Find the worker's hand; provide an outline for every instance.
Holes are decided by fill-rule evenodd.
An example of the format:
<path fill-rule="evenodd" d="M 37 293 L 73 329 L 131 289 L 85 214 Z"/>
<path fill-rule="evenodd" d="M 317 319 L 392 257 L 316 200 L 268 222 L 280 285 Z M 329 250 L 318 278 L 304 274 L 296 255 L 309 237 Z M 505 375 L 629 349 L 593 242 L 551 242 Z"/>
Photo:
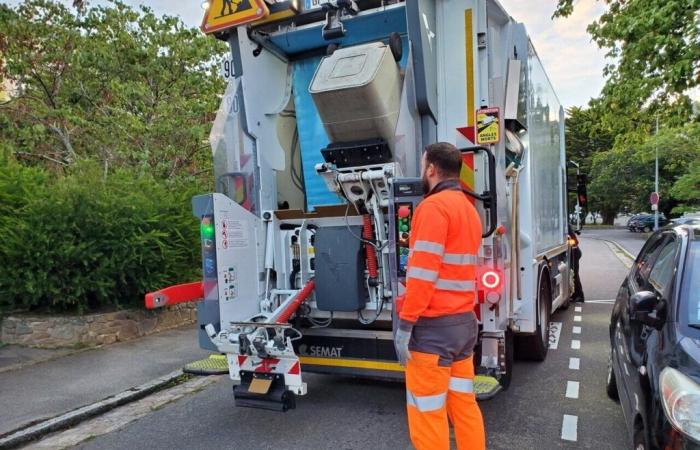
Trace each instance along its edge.
<path fill-rule="evenodd" d="M 411 359 L 409 348 L 409 342 L 411 337 L 413 325 L 402 323 L 397 331 L 395 336 L 394 341 L 395 348 L 399 362 L 402 366 L 406 365 L 407 360 Z"/>

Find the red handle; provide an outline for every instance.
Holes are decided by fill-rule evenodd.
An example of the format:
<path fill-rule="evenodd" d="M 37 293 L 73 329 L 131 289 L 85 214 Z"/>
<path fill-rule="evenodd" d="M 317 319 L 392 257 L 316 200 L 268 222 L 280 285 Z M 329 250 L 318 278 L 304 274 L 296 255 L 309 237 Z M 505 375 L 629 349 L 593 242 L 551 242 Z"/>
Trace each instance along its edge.
<path fill-rule="evenodd" d="M 196 282 L 181 284 L 168 287 L 151 293 L 147 293 L 145 297 L 145 305 L 147 309 L 153 309 L 177 304 L 181 303 L 198 301 L 204 298 L 204 294 L 203 285 L 201 281 Z"/>

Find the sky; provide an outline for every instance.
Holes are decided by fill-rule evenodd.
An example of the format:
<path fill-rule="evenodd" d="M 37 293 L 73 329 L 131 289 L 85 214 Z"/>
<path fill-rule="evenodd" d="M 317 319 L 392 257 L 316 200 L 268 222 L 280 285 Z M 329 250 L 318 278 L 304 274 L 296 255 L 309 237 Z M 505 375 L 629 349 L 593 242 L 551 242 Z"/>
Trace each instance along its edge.
<path fill-rule="evenodd" d="M 586 26 L 600 16 L 604 10 L 603 2 L 596 0 L 576 0 L 573 15 L 567 18 L 550 19 L 558 0 L 499 0 L 506 10 L 515 20 L 524 23 L 561 102 L 565 108 L 586 105 L 590 98 L 598 96 L 604 82 L 602 73 L 605 62 L 604 52 L 593 43 L 586 31 Z M 150 6 L 158 14 L 179 15 L 188 26 L 198 27 L 202 19 L 201 0 L 124 0 L 131 5 L 144 4 Z M 19 0 L 10 0 L 9 4 L 16 4 Z"/>

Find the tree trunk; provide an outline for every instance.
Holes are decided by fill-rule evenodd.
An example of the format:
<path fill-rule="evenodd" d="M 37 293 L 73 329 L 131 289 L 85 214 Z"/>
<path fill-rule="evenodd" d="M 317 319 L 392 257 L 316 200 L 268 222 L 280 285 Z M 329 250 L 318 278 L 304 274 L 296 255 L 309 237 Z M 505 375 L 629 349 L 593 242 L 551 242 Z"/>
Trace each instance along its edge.
<path fill-rule="evenodd" d="M 605 225 L 614 225 L 614 221 L 616 217 L 617 213 L 616 211 L 604 211 L 606 210 L 602 211 L 603 223 Z"/>

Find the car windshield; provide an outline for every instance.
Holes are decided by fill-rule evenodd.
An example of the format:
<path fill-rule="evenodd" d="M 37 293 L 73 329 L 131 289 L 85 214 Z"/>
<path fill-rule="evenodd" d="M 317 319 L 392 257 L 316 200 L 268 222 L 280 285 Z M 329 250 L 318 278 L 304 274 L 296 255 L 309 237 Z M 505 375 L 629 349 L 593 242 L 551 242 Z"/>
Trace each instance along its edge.
<path fill-rule="evenodd" d="M 687 315 L 689 324 L 695 326 L 700 326 L 700 242 L 694 240 L 690 246 L 683 279 L 682 299 L 686 306 L 685 311 Z"/>

